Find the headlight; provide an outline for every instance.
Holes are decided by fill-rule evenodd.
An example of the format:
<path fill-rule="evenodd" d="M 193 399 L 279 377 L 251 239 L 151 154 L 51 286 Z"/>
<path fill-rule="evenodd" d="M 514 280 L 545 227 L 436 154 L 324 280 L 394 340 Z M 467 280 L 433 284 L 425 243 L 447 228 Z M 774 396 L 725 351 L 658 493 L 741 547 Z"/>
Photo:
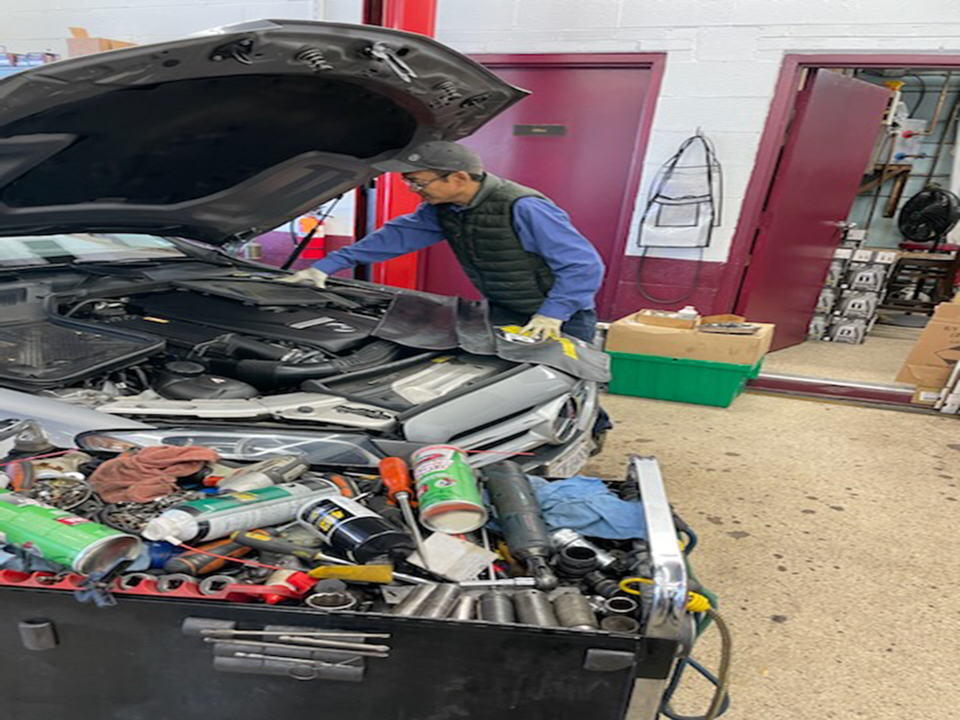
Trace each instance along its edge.
<path fill-rule="evenodd" d="M 298 455 L 312 465 L 340 465 L 360 467 L 376 467 L 382 455 L 363 437 L 341 433 L 302 433 L 261 430 L 205 429 L 182 428 L 178 429 L 158 429 L 85 433 L 76 438 L 77 446 L 85 450 L 104 452 L 120 452 L 136 447 L 162 445 L 207 447 L 217 451 L 223 459 L 254 462 L 282 455 Z"/>

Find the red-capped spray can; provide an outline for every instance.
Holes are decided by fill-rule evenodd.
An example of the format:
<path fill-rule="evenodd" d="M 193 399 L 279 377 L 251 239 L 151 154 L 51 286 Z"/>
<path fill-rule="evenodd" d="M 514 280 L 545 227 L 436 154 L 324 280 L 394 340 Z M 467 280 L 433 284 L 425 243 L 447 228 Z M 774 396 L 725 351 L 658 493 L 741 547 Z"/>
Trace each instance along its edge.
<path fill-rule="evenodd" d="M 486 523 L 488 516 L 473 469 L 468 463 L 466 454 L 457 447 L 443 445 L 426 446 L 412 454 L 411 458 L 418 500 L 420 522 L 430 530 L 451 534 L 471 532 L 480 528 Z"/>

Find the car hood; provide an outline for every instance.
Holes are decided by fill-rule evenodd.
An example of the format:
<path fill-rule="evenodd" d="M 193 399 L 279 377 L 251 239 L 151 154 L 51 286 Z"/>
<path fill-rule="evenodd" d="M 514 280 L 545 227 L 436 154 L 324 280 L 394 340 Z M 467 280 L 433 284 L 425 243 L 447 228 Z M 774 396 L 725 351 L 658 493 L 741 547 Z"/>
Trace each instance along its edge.
<path fill-rule="evenodd" d="M 426 37 L 377 27 L 303 21 L 266 20 L 225 27 L 181 40 L 79 57 L 18 73 L 0 83 L 0 235 L 88 231 L 135 232 L 180 236 L 213 243 L 259 234 L 276 227 L 390 168 L 390 161 L 421 141 L 464 138 L 526 95 L 470 59 Z"/>

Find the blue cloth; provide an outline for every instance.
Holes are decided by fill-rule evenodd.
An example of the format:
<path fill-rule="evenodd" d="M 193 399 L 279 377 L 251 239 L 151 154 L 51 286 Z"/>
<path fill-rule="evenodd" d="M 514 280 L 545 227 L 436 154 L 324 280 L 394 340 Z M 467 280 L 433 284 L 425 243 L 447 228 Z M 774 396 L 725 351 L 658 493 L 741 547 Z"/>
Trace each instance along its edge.
<path fill-rule="evenodd" d="M 554 274 L 554 284 L 538 314 L 566 321 L 579 311 L 595 309 L 595 295 L 601 286 L 604 273 L 604 264 L 597 250 L 573 225 L 567 213 L 549 201 L 534 197 L 525 197 L 513 204 L 513 226 L 524 250 L 541 256 Z M 414 213 L 392 219 L 379 229 L 358 242 L 333 253 L 313 266 L 329 275 L 360 264 L 380 262 L 428 247 L 444 239 L 436 208 L 424 202 Z M 461 211 L 466 208 L 453 206 L 454 210 Z"/>
<path fill-rule="evenodd" d="M 637 501 L 625 501 L 615 495 L 601 479 L 584 476 L 576 476 L 563 480 L 550 482 L 538 477 L 528 476 L 532 484 L 541 507 L 541 512 L 545 522 L 550 529 L 571 528 L 588 537 L 618 540 L 642 539 L 646 537 L 646 528 L 641 504 Z"/>

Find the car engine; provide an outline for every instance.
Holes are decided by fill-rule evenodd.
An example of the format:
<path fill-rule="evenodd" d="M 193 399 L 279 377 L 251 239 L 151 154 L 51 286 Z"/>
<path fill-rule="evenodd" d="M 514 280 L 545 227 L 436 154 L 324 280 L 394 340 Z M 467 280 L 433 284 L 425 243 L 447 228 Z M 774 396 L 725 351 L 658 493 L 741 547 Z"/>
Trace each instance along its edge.
<path fill-rule="evenodd" d="M 270 419 L 356 427 L 389 432 L 397 414 L 509 369 L 513 364 L 493 357 L 420 351 L 373 336 L 393 296 L 373 288 L 346 287 L 330 292 L 254 279 L 224 278 L 177 282 L 158 291 L 63 303 L 51 317 L 0 327 L 0 385 L 32 392 L 126 416 Z"/>

